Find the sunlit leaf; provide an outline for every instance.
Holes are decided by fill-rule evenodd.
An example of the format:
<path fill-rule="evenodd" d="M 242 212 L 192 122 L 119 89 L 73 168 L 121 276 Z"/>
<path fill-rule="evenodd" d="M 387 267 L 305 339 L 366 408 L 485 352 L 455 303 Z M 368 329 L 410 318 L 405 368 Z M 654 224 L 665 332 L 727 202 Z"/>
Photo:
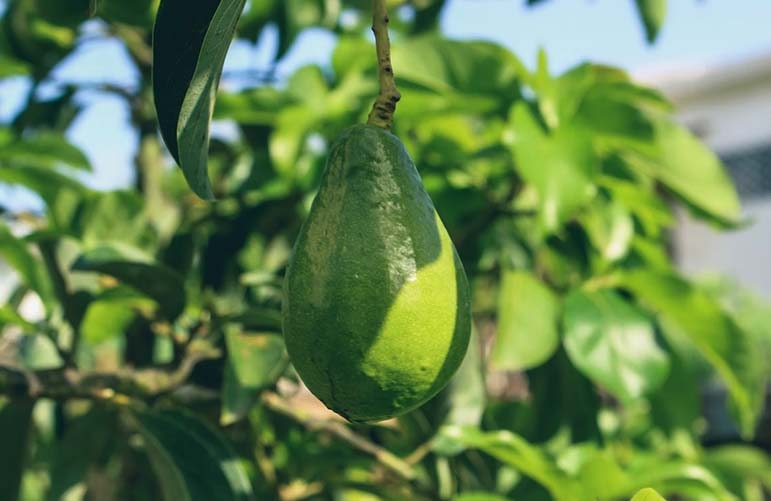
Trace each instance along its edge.
<path fill-rule="evenodd" d="M 623 286 L 631 291 L 645 305 L 657 314 L 665 327 L 664 331 L 676 345 L 684 340 L 697 349 L 721 377 L 728 389 L 742 435 L 748 437 L 753 434 L 756 421 L 763 404 L 763 394 L 764 382 L 761 355 L 753 346 L 750 338 L 720 307 L 716 301 L 684 280 L 674 275 L 645 270 L 636 270 L 625 273 L 621 279 Z"/>
<path fill-rule="evenodd" d="M 612 291 L 585 292 L 578 290 L 573 292 L 565 299 L 564 330 L 564 344 L 569 357 L 578 368 L 594 381 L 607 389 L 622 400 L 628 400 L 644 396 L 659 386 L 665 379 L 669 365 L 668 356 L 656 343 L 652 322 L 637 308 Z"/>
<path fill-rule="evenodd" d="M 539 196 L 539 207 L 538 218 L 545 231 L 554 231 L 579 208 L 591 199 L 597 191 L 593 181 L 597 168 L 597 163 L 590 140 L 585 131 L 573 128 L 566 123 L 548 135 L 525 103 L 518 103 L 512 109 L 510 117 L 510 145 L 516 161 L 517 170 L 525 181 L 533 185 Z"/>
<path fill-rule="evenodd" d="M 645 488 L 637 492 L 630 501 L 667 501 L 653 489 L 649 488 Z"/>
<path fill-rule="evenodd" d="M 580 499 L 587 499 L 580 483 L 570 478 L 542 451 L 519 436 L 507 431 L 484 432 L 476 428 L 449 426 L 441 430 L 435 446 L 438 453 L 459 452 L 465 449 L 478 449 L 500 461 L 515 468 L 523 474 L 528 476 L 545 487 L 557 501 L 566 501 Z"/>
<path fill-rule="evenodd" d="M 552 291 L 530 272 L 523 271 L 503 270 L 498 297 L 498 313 L 497 332 L 490 360 L 494 368 L 508 370 L 523 370 L 538 366 L 552 356 L 559 344 L 559 333 L 558 328 L 560 305 Z"/>

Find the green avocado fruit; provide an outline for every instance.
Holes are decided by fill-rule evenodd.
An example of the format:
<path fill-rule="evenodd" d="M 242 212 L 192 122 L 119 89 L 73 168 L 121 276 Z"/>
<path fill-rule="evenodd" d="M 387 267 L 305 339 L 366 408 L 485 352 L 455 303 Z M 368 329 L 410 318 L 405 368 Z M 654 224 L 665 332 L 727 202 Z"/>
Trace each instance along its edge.
<path fill-rule="evenodd" d="M 332 146 L 319 191 L 294 247 L 284 286 L 283 328 L 287 349 L 295 369 L 310 390 L 331 409 L 353 422 L 379 421 L 408 412 L 435 396 L 448 382 L 464 358 L 469 341 L 471 323 L 469 287 L 460 259 L 423 185 L 418 172 L 399 138 L 373 125 L 357 125 L 345 130 Z"/>

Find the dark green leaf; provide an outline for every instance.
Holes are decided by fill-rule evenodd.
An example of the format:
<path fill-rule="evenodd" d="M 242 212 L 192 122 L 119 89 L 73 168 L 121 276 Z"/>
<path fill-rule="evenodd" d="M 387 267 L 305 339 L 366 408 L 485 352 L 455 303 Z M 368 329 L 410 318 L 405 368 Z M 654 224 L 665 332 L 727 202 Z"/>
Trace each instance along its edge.
<path fill-rule="evenodd" d="M 530 272 L 505 269 L 502 273 L 498 298 L 498 313 L 497 332 L 490 360 L 495 368 L 507 370 L 524 370 L 540 365 L 553 355 L 559 344 L 558 322 L 560 305 L 552 291 Z"/>
<path fill-rule="evenodd" d="M 166 501 L 250 500 L 253 496 L 250 481 L 239 459 L 222 436 L 197 418 L 185 412 L 176 411 L 148 412 L 135 413 L 139 431 L 144 439 L 147 452 L 159 481 Z"/>
<path fill-rule="evenodd" d="M 193 191 L 202 198 L 209 199 L 213 197 L 207 171 L 209 128 L 217 90 L 226 54 L 246 0 L 207 0 L 192 4 L 183 0 L 163 0 L 159 9 L 154 30 L 154 57 L 153 76 L 155 100 L 162 135 L 170 151 L 180 166 Z"/>
<path fill-rule="evenodd" d="M 664 327 L 664 332 L 675 346 L 683 340 L 696 348 L 721 377 L 729 392 L 742 434 L 747 437 L 753 434 L 756 421 L 763 404 L 764 385 L 762 351 L 753 346 L 751 339 L 720 307 L 716 301 L 684 280 L 674 275 L 644 270 L 626 272 L 621 279 L 623 286 L 635 294 L 642 303 L 658 314 Z"/>
<path fill-rule="evenodd" d="M 13 501 L 18 498 L 23 471 L 28 456 L 30 431 L 32 424 L 32 412 L 34 405 L 33 401 L 4 402 L 0 401 L 0 448 L 0 493 L 3 499 Z"/>
<path fill-rule="evenodd" d="M 89 467 L 107 459 L 109 451 L 115 444 L 118 431 L 117 426 L 116 414 L 112 411 L 97 407 L 93 407 L 90 411 L 69 421 L 64 436 L 56 443 L 51 464 L 50 475 L 51 481 L 49 495 L 49 499 L 61 499 L 67 490 L 86 479 Z"/>
<path fill-rule="evenodd" d="M 667 9 L 667 0 L 636 0 L 638 12 L 646 32 L 646 37 L 649 43 L 655 42 L 661 27 L 666 17 Z"/>
<path fill-rule="evenodd" d="M 645 314 L 612 291 L 585 292 L 578 290 L 568 295 L 565 301 L 564 326 L 564 346 L 572 362 L 591 379 L 608 390 L 622 400 L 631 400 L 648 394 L 663 382 L 668 372 L 669 362 L 667 355 L 656 343 L 652 324 Z"/>
<path fill-rule="evenodd" d="M 84 252 L 72 265 L 72 270 L 98 272 L 110 275 L 157 301 L 166 316 L 173 319 L 180 314 L 185 305 L 185 290 L 183 277 L 167 266 L 158 263 L 141 251 L 127 246 L 109 245 L 104 245 Z"/>

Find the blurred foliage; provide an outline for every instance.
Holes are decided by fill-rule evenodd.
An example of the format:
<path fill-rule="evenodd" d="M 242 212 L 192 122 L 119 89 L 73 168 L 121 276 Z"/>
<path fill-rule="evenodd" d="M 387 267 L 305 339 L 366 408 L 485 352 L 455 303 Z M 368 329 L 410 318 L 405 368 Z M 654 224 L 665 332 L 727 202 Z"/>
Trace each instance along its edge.
<path fill-rule="evenodd" d="M 444 1 L 395 2 L 393 61 L 402 95 L 393 131 L 405 142 L 459 251 L 472 284 L 477 332 L 464 364 L 447 389 L 423 407 L 397 420 L 370 426 L 348 424 L 325 409 L 304 390 L 287 361 L 280 332 L 281 283 L 292 244 L 312 200 L 329 144 L 344 127 L 364 120 L 377 91 L 374 50 L 367 38 L 369 1 L 249 1 L 235 36 L 253 44 L 268 25 L 279 30 L 278 62 L 304 28 L 332 29 L 338 37 L 331 67 L 304 66 L 284 80 L 219 93 L 213 119 L 234 124 L 237 135 L 212 139 L 207 156 L 214 202 L 197 199 L 162 148 L 151 93 L 151 30 L 157 2 L 12 0 L 0 19 L 0 78 L 23 78 L 32 86 L 22 110 L 0 129 L 0 183 L 36 193 L 42 211 L 1 211 L 0 258 L 14 270 L 11 289 L 0 310 L 0 464 L 0 493 L 7 499 L 143 499 L 526 500 L 656 499 L 666 498 L 704 500 L 761 500 L 771 487 L 768 438 L 761 427 L 771 344 L 767 305 L 720 281 L 694 282 L 678 274 L 667 251 L 675 204 L 716 228 L 729 229 L 742 221 L 737 196 L 718 158 L 673 119 L 671 105 L 659 92 L 637 85 L 619 69 L 587 63 L 559 75 L 550 73 L 545 53 L 532 71 L 504 48 L 488 43 L 442 39 L 436 26 Z M 81 182 L 92 166 L 67 139 L 67 131 L 83 107 L 83 92 L 99 92 L 124 98 L 139 137 L 134 187 L 110 192 L 96 192 Z M 55 85 L 56 92 L 39 92 L 58 65 L 95 38 L 122 42 L 138 74 L 135 88 L 123 89 L 107 82 Z M 710 443 L 713 426 L 700 399 L 704 385 L 716 383 L 727 393 L 732 444 Z M 649 3 L 645 26 L 661 22 L 660 2 Z"/>

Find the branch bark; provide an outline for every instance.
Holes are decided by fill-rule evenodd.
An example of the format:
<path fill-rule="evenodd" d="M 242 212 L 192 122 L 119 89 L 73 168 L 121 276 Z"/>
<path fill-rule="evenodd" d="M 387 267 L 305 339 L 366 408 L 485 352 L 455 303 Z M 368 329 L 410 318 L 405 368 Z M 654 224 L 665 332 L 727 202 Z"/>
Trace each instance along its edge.
<path fill-rule="evenodd" d="M 313 431 L 322 431 L 328 433 L 345 442 L 354 448 L 373 456 L 376 460 L 386 468 L 406 480 L 414 480 L 416 476 L 412 466 L 386 449 L 379 446 L 352 431 L 343 423 L 334 421 L 314 419 L 292 406 L 275 393 L 267 392 L 262 395 L 263 402 L 273 411 L 293 419 Z"/>
<path fill-rule="evenodd" d="M 112 400 L 117 398 L 141 400 L 151 399 L 172 392 L 185 384 L 196 365 L 202 361 L 218 358 L 222 355 L 219 350 L 200 343 L 191 347 L 178 367 L 173 370 L 154 368 L 121 371 L 116 373 L 82 372 L 73 367 L 31 371 L 12 365 L 0 365 L 0 394 L 16 398 L 48 398 L 60 401 L 71 399 L 83 399 Z"/>
<path fill-rule="evenodd" d="M 373 21 L 372 30 L 375 36 L 380 88 L 379 94 L 368 117 L 368 124 L 375 125 L 390 132 L 397 103 L 401 96 L 396 86 L 391 60 L 389 35 L 388 30 L 389 19 L 387 11 L 386 0 L 373 0 Z"/>

